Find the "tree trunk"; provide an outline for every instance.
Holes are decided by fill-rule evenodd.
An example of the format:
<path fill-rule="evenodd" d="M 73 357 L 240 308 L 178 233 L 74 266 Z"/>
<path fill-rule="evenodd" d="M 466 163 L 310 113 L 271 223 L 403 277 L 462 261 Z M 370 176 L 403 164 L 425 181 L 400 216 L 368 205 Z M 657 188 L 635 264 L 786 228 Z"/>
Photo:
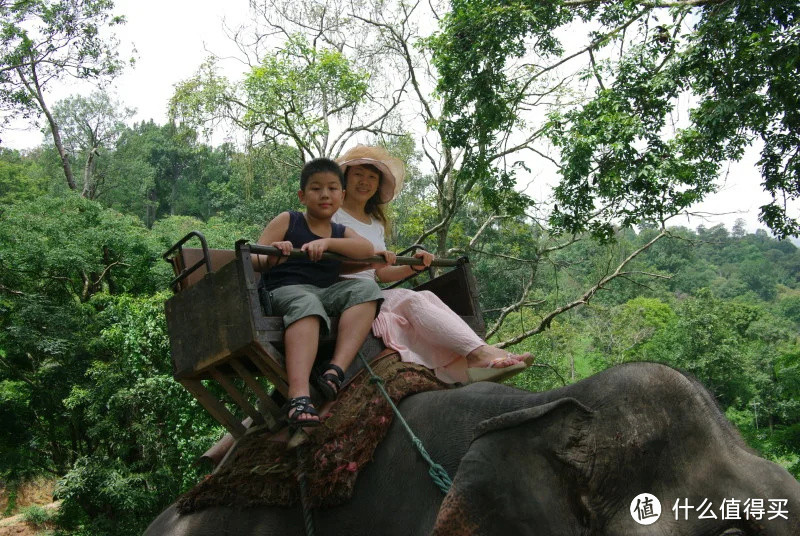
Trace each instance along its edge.
<path fill-rule="evenodd" d="M 82 194 L 82 197 L 89 199 L 94 199 L 96 196 L 96 185 L 93 180 L 96 163 L 97 147 L 92 147 L 89 151 L 84 169 L 84 182 Z"/>
<path fill-rule="evenodd" d="M 69 160 L 69 156 L 64 148 L 60 133 L 60 130 L 55 120 L 45 102 L 36 73 L 34 62 L 31 66 L 33 88 L 26 78 L 20 66 L 16 68 L 18 75 L 28 91 L 37 102 L 41 110 L 46 116 L 55 145 L 58 152 L 69 188 L 75 190 L 76 186 L 73 174 Z"/>
<path fill-rule="evenodd" d="M 41 104 L 49 123 L 54 142 L 60 158 L 69 189 L 76 190 L 76 185 L 69 160 L 69 156 L 64 148 L 60 134 L 60 130 L 51 114 L 42 101 Z"/>
<path fill-rule="evenodd" d="M 575 362 L 574 355 L 571 351 L 570 356 L 570 377 L 572 382 L 574 383 L 575 381 Z"/>
<path fill-rule="evenodd" d="M 157 200 L 157 193 L 155 188 L 151 188 L 148 193 L 147 197 L 148 201 L 146 208 L 147 211 L 146 216 L 146 224 L 148 229 L 151 228 L 155 221 L 157 214 L 157 209 L 158 205 Z"/>
<path fill-rule="evenodd" d="M 446 256 L 447 250 L 447 240 L 449 228 L 449 225 L 444 226 L 436 233 L 437 237 L 437 248 L 436 255 L 442 257 Z"/>

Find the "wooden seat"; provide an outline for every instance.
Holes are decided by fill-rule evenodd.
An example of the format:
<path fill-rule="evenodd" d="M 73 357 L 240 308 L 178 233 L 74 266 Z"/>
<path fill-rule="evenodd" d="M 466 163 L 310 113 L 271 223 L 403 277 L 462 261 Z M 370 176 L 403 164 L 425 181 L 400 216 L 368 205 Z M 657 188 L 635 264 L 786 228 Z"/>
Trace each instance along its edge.
<path fill-rule="evenodd" d="M 283 322 L 281 317 L 264 315 L 258 292 L 259 274 L 253 270 L 250 245 L 243 241 L 237 242 L 234 250 L 208 249 L 201 234 L 193 231 L 165 253 L 164 258 L 172 265 L 176 276 L 172 284 L 174 295 L 166 301 L 165 308 L 175 379 L 185 386 L 211 414 L 237 439 L 245 432 L 244 427 L 222 402 L 203 385 L 202 380 L 215 380 L 239 408 L 256 423 L 266 424 L 270 428 L 277 427 L 280 416 L 280 403 L 289 395 L 283 350 Z M 461 262 L 452 270 L 419 286 L 414 290 L 429 290 L 438 296 L 483 337 L 485 330 L 473 279 L 467 262 Z M 337 318 L 333 318 L 331 333 L 321 338 L 318 360 L 329 358 L 335 343 Z M 370 335 L 362 347 L 361 354 L 372 358 L 384 348 L 381 340 Z M 346 383 L 363 366 L 357 358 L 346 373 Z M 252 405 L 241 386 L 246 386 L 260 403 L 258 409 Z M 257 379 L 265 376 L 276 389 L 271 394 Z M 192 238 L 200 240 L 202 248 L 187 248 L 182 245 Z"/>

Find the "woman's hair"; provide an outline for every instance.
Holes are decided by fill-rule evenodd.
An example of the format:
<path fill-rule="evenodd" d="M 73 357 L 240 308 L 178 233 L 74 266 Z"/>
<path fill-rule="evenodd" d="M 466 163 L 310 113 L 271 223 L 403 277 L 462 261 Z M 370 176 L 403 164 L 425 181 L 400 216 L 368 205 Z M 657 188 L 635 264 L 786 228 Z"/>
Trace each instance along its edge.
<path fill-rule="evenodd" d="M 377 191 L 367 201 L 365 205 L 365 213 L 374 217 L 383 224 L 386 236 L 388 236 L 390 232 L 390 222 L 383 209 L 380 197 L 380 186 Z M 379 178 L 379 185 L 383 178 L 383 174 L 381 170 L 375 166 L 370 164 L 358 164 L 361 166 L 377 174 Z M 347 176 L 351 167 L 347 167 L 345 174 L 345 189 L 346 185 Z"/>

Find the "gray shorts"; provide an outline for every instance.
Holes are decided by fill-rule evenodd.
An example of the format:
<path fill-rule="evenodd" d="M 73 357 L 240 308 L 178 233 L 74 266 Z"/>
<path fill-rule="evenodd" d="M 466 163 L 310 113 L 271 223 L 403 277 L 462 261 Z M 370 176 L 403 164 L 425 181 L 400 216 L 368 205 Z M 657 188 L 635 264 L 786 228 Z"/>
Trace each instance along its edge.
<path fill-rule="evenodd" d="M 292 285 L 275 288 L 269 292 L 271 310 L 269 314 L 283 317 L 284 328 L 301 319 L 310 316 L 319 316 L 322 321 L 321 327 L 328 333 L 331 325 L 330 316 L 337 316 L 347 309 L 364 302 L 376 301 L 380 303 L 383 299 L 380 288 L 373 280 L 352 278 L 340 281 L 328 287 L 323 288 L 312 285 Z"/>

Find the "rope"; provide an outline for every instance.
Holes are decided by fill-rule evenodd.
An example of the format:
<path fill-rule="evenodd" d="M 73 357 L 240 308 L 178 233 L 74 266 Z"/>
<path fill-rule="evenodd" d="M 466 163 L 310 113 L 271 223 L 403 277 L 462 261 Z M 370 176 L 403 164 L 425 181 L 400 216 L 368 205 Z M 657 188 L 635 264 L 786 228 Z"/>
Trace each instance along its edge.
<path fill-rule="evenodd" d="M 297 479 L 299 486 L 300 497 L 306 536 L 313 536 L 315 535 L 312 513 L 312 509 L 309 503 L 307 492 L 306 477 L 305 471 L 302 468 L 302 456 L 301 452 L 306 450 L 304 446 L 300 446 L 296 448 L 297 466 Z"/>
<path fill-rule="evenodd" d="M 360 351 L 359 350 L 358 355 L 367 371 L 371 374 L 370 382 L 376 385 L 392 409 L 397 418 L 406 431 L 412 443 L 429 466 L 429 474 L 436 485 L 446 495 L 452 485 L 452 481 L 447 472 L 442 466 L 434 462 L 425 448 L 422 442 L 414 433 L 394 403 L 384 387 L 385 381 L 380 377 L 376 375 Z"/>

